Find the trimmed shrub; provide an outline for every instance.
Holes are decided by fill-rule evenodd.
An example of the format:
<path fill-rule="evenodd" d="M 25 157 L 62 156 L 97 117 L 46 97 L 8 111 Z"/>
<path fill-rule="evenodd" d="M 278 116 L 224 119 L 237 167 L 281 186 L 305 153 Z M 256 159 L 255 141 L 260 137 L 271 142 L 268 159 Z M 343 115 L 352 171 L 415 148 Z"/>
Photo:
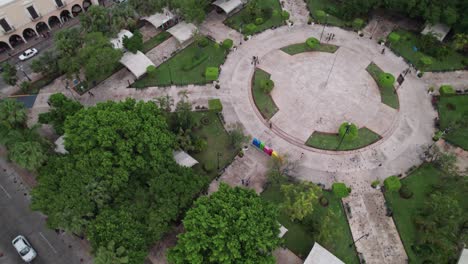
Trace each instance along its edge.
<path fill-rule="evenodd" d="M 393 88 L 394 86 L 395 78 L 392 74 L 383 72 L 380 75 L 379 73 L 378 85 L 382 87 L 383 88 Z"/>
<path fill-rule="evenodd" d="M 214 43 L 214 47 L 215 49 L 219 49 L 220 48 L 220 44 L 218 43 Z"/>
<path fill-rule="evenodd" d="M 205 77 L 207 81 L 214 81 L 218 79 L 219 75 L 219 69 L 216 67 L 207 67 L 205 73 Z"/>
<path fill-rule="evenodd" d="M 430 65 L 432 65 L 432 63 L 433 63 L 431 58 L 427 56 L 423 56 L 419 59 L 419 63 L 422 68 L 424 68 Z"/>
<path fill-rule="evenodd" d="M 324 207 L 327 207 L 329 205 L 329 201 L 328 200 L 325 196 L 321 196 L 319 199 L 319 203 Z"/>
<path fill-rule="evenodd" d="M 264 7 L 266 8 L 262 8 L 262 12 L 263 16 L 265 19 L 266 20 L 270 19 L 272 17 L 273 13 L 273 9 L 270 7 Z"/>
<path fill-rule="evenodd" d="M 344 183 L 333 183 L 332 186 L 332 191 L 336 197 L 337 196 L 339 198 L 343 198 L 348 196 L 350 192 Z"/>
<path fill-rule="evenodd" d="M 372 182 L 371 185 L 374 189 L 375 188 L 380 184 L 380 181 L 378 180 L 376 180 Z"/>
<path fill-rule="evenodd" d="M 394 32 L 393 32 L 389 34 L 387 38 L 390 43 L 395 43 L 399 41 L 401 37 L 400 36 L 400 35 Z"/>
<path fill-rule="evenodd" d="M 353 140 L 357 138 L 358 134 L 358 129 L 356 125 L 351 123 L 350 125 L 348 122 L 344 122 L 344 123 L 340 125 L 338 133 L 341 139 L 342 138 L 345 136 L 345 140 Z M 346 133 L 346 137 L 345 135 Z"/>
<path fill-rule="evenodd" d="M 208 46 L 209 42 L 209 40 L 205 37 L 201 37 L 198 41 L 197 43 L 199 47 L 204 47 Z"/>
<path fill-rule="evenodd" d="M 400 197 L 406 199 L 408 199 L 412 197 L 413 196 L 413 192 L 410 190 L 408 186 L 403 184 L 400 189 L 399 192 Z"/>
<path fill-rule="evenodd" d="M 384 180 L 384 185 L 386 190 L 389 191 L 399 191 L 401 187 L 401 184 L 400 179 L 396 176 L 390 176 Z"/>
<path fill-rule="evenodd" d="M 314 49 L 318 47 L 320 45 L 319 40 L 313 37 L 311 37 L 306 40 L 306 44 L 310 49 Z"/>
<path fill-rule="evenodd" d="M 255 19 L 255 23 L 256 25 L 260 25 L 264 23 L 264 22 L 263 18 L 259 18 L 261 17 Z"/>
<path fill-rule="evenodd" d="M 274 86 L 274 82 L 270 79 L 266 80 L 261 80 L 260 85 L 261 88 L 263 92 L 268 94 L 273 90 Z"/>
<path fill-rule="evenodd" d="M 222 47 L 227 50 L 231 49 L 233 45 L 233 40 L 231 39 L 225 39 L 222 43 Z"/>
<path fill-rule="evenodd" d="M 353 20 L 352 25 L 353 29 L 357 31 L 358 30 L 359 30 L 363 27 L 364 23 L 364 20 L 360 19 L 361 18 L 357 18 Z"/>
<path fill-rule="evenodd" d="M 146 68 L 146 72 L 147 74 L 152 76 L 153 75 L 154 75 L 156 71 L 156 67 L 153 65 L 151 65 Z"/>
<path fill-rule="evenodd" d="M 274 9 L 272 13 L 273 18 L 274 17 L 278 17 L 280 14 L 278 10 Z"/>
<path fill-rule="evenodd" d="M 288 13 L 286 10 L 284 10 L 281 12 L 281 16 L 283 20 L 288 20 L 290 17 L 289 11 Z"/>
<path fill-rule="evenodd" d="M 441 96 L 447 96 L 454 95 L 456 93 L 454 89 L 451 85 L 442 85 L 441 87 L 440 85 L 439 91 Z"/>
<path fill-rule="evenodd" d="M 221 99 L 211 99 L 208 101 L 209 109 L 210 111 L 219 112 L 221 112 L 223 108 L 222 104 L 220 100 Z"/>
<path fill-rule="evenodd" d="M 247 24 L 245 28 L 245 33 L 248 35 L 250 35 L 257 31 L 257 26 L 255 24 L 249 23 L 251 24 Z"/>
<path fill-rule="evenodd" d="M 317 10 L 315 13 L 315 16 L 317 20 L 319 23 L 323 23 L 325 19 L 326 15 L 325 11 L 321 10 Z"/>

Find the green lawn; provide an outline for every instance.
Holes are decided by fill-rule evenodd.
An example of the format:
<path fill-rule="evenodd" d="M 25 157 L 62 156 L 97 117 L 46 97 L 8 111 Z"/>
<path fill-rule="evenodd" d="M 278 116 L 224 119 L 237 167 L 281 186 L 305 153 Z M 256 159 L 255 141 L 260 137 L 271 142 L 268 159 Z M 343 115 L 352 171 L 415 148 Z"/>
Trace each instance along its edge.
<path fill-rule="evenodd" d="M 323 191 L 323 195 L 328 198 L 329 202 L 328 207 L 324 207 L 318 204 L 310 217 L 317 219 L 322 219 L 327 210 L 332 210 L 337 216 L 338 221 L 334 222 L 332 225 L 333 229 L 337 229 L 336 234 L 340 235 L 333 240 L 337 243 L 328 244 L 318 241 L 323 246 L 347 264 L 359 263 L 355 248 L 349 246 L 353 241 L 346 217 L 339 198 L 337 198 L 330 192 Z M 286 214 L 280 213 L 279 222 L 289 230 L 284 237 L 286 247 L 300 257 L 305 259 L 309 253 L 315 241 L 314 234 L 311 229 L 311 227 L 299 222 L 292 222 Z M 269 185 L 261 195 L 261 197 L 277 205 L 281 204 L 284 198 L 281 193 L 279 184 L 272 184 L 274 185 Z"/>
<path fill-rule="evenodd" d="M 337 12 L 340 4 L 338 1 L 330 0 L 306 0 L 307 5 L 310 13 L 312 17 L 316 20 L 315 12 L 318 10 L 322 10 L 329 14 L 329 15 L 326 20 L 326 24 L 339 27 L 344 27 L 346 23 L 347 22 L 333 15 Z"/>
<path fill-rule="evenodd" d="M 151 38 L 145 42 L 144 41 L 142 52 L 145 53 L 146 53 L 166 40 L 171 37 L 171 34 L 165 31 L 162 32 Z"/>
<path fill-rule="evenodd" d="M 204 174 L 208 174 L 212 179 L 217 176 L 217 158 L 218 152 L 222 154 L 219 158 L 219 162 L 220 168 L 223 168 L 231 163 L 237 153 L 233 147 L 231 146 L 229 137 L 216 113 L 211 111 L 205 111 L 201 112 L 192 112 L 195 118 L 200 127 L 194 131 L 195 135 L 206 140 L 208 144 L 208 146 L 206 150 L 200 153 L 189 153 L 200 163 L 194 166 L 194 169 L 198 170 Z M 203 164 L 211 163 L 216 169 L 210 172 L 203 171 Z M 209 118 L 209 125 L 203 125 L 201 121 L 202 118 Z"/>
<path fill-rule="evenodd" d="M 305 42 L 303 43 L 294 44 L 281 48 L 282 51 L 290 55 L 293 55 L 305 52 L 315 51 L 322 52 L 335 53 L 336 51 L 339 47 L 335 45 L 329 44 L 320 44 L 317 48 L 311 49 Z"/>
<path fill-rule="evenodd" d="M 284 23 L 280 15 L 282 10 L 280 4 L 278 0 L 263 0 L 258 2 L 260 8 L 271 8 L 280 13 L 277 15 L 273 15 L 269 20 L 264 20 L 263 24 L 257 25 L 254 34 L 276 26 L 282 26 Z M 250 23 L 254 23 L 254 21 L 245 22 L 244 17 L 248 16 L 248 11 L 246 7 L 244 9 L 225 20 L 224 23 L 228 26 L 244 33 L 245 33 L 245 26 Z"/>
<path fill-rule="evenodd" d="M 461 204 L 462 208 L 467 208 L 468 204 L 466 197 L 466 185 L 457 182 L 452 180 L 450 184 L 441 185 L 442 182 L 447 181 L 442 178 L 442 173 L 431 164 L 424 164 L 409 175 L 409 176 L 402 180 L 402 184 L 407 185 L 414 194 L 410 199 L 405 199 L 401 198 L 398 192 L 386 192 L 385 195 L 386 201 L 393 210 L 393 217 L 411 264 L 412 263 L 422 263 L 424 260 L 417 256 L 412 247 L 417 237 L 417 230 L 414 224 L 414 217 L 416 216 L 416 212 L 422 208 L 429 195 L 434 192 L 433 185 L 445 186 L 442 192 L 447 192 L 454 193 L 456 198 Z"/>
<path fill-rule="evenodd" d="M 380 86 L 378 81 L 380 73 L 384 73 L 383 72 L 377 65 L 372 62 L 366 69 L 376 82 L 379 87 L 379 91 L 381 96 L 381 102 L 395 109 L 399 109 L 399 103 L 398 96 L 394 88 L 389 88 Z"/>
<path fill-rule="evenodd" d="M 338 134 L 318 132 L 316 131 L 310 136 L 305 145 L 312 147 L 320 149 L 328 150 L 352 150 L 362 148 L 371 144 L 382 138 L 377 134 L 367 128 L 363 127 L 358 130 L 358 137 L 352 141 L 348 141 L 345 137 L 339 149 L 337 149 L 341 139 Z"/>
<path fill-rule="evenodd" d="M 438 107 L 440 122 L 441 130 L 442 130 L 448 127 L 452 128 L 444 137 L 447 141 L 464 149 L 464 150 L 468 150 L 468 95 L 460 95 L 454 96 L 440 97 L 440 102 L 438 103 Z"/>
<path fill-rule="evenodd" d="M 399 41 L 390 45 L 390 47 L 393 51 L 401 56 L 411 63 L 416 66 L 419 65 L 419 59 L 424 55 L 422 52 L 413 50 L 413 46 L 419 48 L 420 36 L 407 31 L 401 30 L 397 30 L 393 32 L 395 32 L 401 36 Z M 463 69 L 465 68 L 462 62 L 464 58 L 463 55 L 452 50 L 450 50 L 448 55 L 439 60 L 431 56 L 433 63 L 424 70 L 427 71 L 450 71 Z"/>
<path fill-rule="evenodd" d="M 270 74 L 260 69 L 256 69 L 254 75 L 252 84 L 253 84 L 252 90 L 254 102 L 264 118 L 269 120 L 278 110 L 278 109 L 270 95 L 265 93 L 261 88 L 260 84 L 262 80 L 270 79 Z"/>
<path fill-rule="evenodd" d="M 216 47 L 213 41 L 209 40 L 207 47 L 199 47 L 196 41 L 171 58 L 157 67 L 155 74 L 151 76 L 147 75 L 136 81 L 131 87 L 142 88 L 153 86 L 186 85 L 191 84 L 203 84 L 208 83 L 204 76 L 205 71 L 207 67 L 218 67 L 224 63 L 226 56 L 226 50 L 221 47 Z"/>

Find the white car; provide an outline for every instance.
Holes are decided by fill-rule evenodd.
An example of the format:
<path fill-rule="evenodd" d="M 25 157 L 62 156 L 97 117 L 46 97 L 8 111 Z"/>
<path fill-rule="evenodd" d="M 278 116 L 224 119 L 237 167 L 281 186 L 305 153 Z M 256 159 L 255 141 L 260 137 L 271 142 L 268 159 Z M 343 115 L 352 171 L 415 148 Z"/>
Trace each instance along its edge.
<path fill-rule="evenodd" d="M 13 239 L 12 243 L 18 253 L 25 262 L 31 262 L 37 255 L 36 251 L 32 248 L 31 244 L 28 242 L 24 236 L 20 235 Z"/>
<path fill-rule="evenodd" d="M 34 56 L 38 53 L 38 50 L 34 48 L 30 48 L 32 49 L 29 49 L 23 52 L 19 57 L 20 60 L 23 61 L 28 59 Z"/>

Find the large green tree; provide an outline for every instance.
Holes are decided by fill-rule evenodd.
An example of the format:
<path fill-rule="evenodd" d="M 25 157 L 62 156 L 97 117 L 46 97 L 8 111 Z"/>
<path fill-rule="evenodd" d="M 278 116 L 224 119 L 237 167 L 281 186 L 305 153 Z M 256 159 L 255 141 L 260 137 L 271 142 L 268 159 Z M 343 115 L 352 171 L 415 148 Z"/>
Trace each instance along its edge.
<path fill-rule="evenodd" d="M 60 70 L 58 61 L 59 59 L 58 53 L 54 51 L 47 50 L 42 53 L 38 58 L 33 60 L 31 64 L 31 68 L 34 72 L 43 74 L 44 76 L 49 77 L 57 76 L 58 73 L 59 75 Z"/>
<path fill-rule="evenodd" d="M 285 184 L 281 186 L 281 191 L 284 196 L 284 202 L 282 206 L 285 211 L 289 216 L 292 221 L 298 220 L 300 221 L 313 212 L 319 198 L 322 192 L 320 188 L 316 185 L 312 183 L 308 182 L 301 182 L 297 184 Z"/>
<path fill-rule="evenodd" d="M 275 207 L 262 199 L 252 190 L 237 187 L 231 188 L 225 184 L 221 184 L 219 190 L 209 196 L 200 197 L 195 203 L 194 207 L 188 211 L 183 221 L 185 232 L 179 235 L 177 245 L 169 251 L 168 259 L 172 263 L 190 263 L 194 264 L 209 263 L 276 263 L 271 252 L 280 245 L 279 230 L 279 224 L 277 220 L 278 213 Z"/>
<path fill-rule="evenodd" d="M 50 111 L 46 113 L 41 113 L 39 116 L 39 122 L 45 124 L 51 124 L 57 134 L 62 135 L 64 132 L 64 123 L 67 117 L 73 115 L 84 107 L 78 102 L 67 98 L 64 94 L 60 93 L 55 94 L 51 95 L 48 101 L 51 107 Z"/>
<path fill-rule="evenodd" d="M 13 99 L 5 99 L 0 102 L 0 125 L 1 125 L 8 129 L 22 128 L 26 126 L 27 114 L 26 110 L 23 104 Z"/>

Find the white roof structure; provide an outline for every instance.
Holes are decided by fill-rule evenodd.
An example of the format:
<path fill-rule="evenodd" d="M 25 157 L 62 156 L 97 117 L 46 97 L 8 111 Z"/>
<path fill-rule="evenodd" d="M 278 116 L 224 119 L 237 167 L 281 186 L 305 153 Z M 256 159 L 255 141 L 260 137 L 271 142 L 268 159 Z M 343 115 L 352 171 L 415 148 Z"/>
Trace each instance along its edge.
<path fill-rule="evenodd" d="M 212 4 L 217 6 L 222 9 L 227 14 L 231 13 L 231 12 L 239 7 L 241 7 L 243 4 L 241 0 L 216 0 L 216 1 L 212 3 Z"/>
<path fill-rule="evenodd" d="M 459 264 L 468 264 L 468 249 L 464 248 L 461 253 L 458 263 Z"/>
<path fill-rule="evenodd" d="M 159 28 L 162 25 L 175 17 L 170 11 L 165 8 L 163 9 L 163 13 L 156 13 L 152 15 L 147 17 L 143 17 L 142 19 L 147 21 L 152 24 L 155 28 Z"/>
<path fill-rule="evenodd" d="M 131 38 L 133 35 L 134 34 L 129 31 L 124 29 L 122 29 L 118 34 L 117 38 L 114 38 L 110 40 L 111 44 L 113 45 L 114 49 L 124 49 L 123 42 L 124 37 L 126 36 L 129 38 Z"/>
<path fill-rule="evenodd" d="M 181 150 L 177 151 L 173 151 L 173 156 L 177 164 L 178 164 L 181 166 L 188 167 L 192 167 L 197 164 L 198 164 L 198 161 L 193 158 L 188 154 L 184 151 Z"/>
<path fill-rule="evenodd" d="M 286 228 L 282 225 L 281 224 L 279 237 L 281 238 L 285 235 L 288 230 L 287 228 Z"/>
<path fill-rule="evenodd" d="M 194 36 L 198 29 L 197 28 L 194 24 L 190 23 L 187 23 L 183 21 L 166 31 L 176 38 L 178 42 L 182 44 L 189 40 Z"/>
<path fill-rule="evenodd" d="M 339 259 L 320 245 L 316 242 L 315 243 L 312 249 L 304 262 L 304 264 L 345 264 L 344 262 Z"/>
<path fill-rule="evenodd" d="M 443 41 L 446 36 L 450 30 L 450 29 L 451 28 L 444 24 L 439 23 L 434 25 L 430 24 L 427 24 L 421 33 L 425 35 L 429 33 L 435 34 L 434 35 L 439 41 Z"/>
<path fill-rule="evenodd" d="M 154 64 L 146 55 L 139 51 L 138 50 L 136 54 L 129 52 L 125 52 L 121 59 L 120 58 L 120 63 L 121 63 L 138 78 L 145 74 L 147 70 L 147 67 L 151 65 L 155 66 Z"/>
<path fill-rule="evenodd" d="M 65 149 L 64 142 L 64 135 L 60 136 L 55 142 L 56 147 L 55 148 L 55 152 L 58 153 L 62 154 L 66 154 L 69 152 Z"/>

